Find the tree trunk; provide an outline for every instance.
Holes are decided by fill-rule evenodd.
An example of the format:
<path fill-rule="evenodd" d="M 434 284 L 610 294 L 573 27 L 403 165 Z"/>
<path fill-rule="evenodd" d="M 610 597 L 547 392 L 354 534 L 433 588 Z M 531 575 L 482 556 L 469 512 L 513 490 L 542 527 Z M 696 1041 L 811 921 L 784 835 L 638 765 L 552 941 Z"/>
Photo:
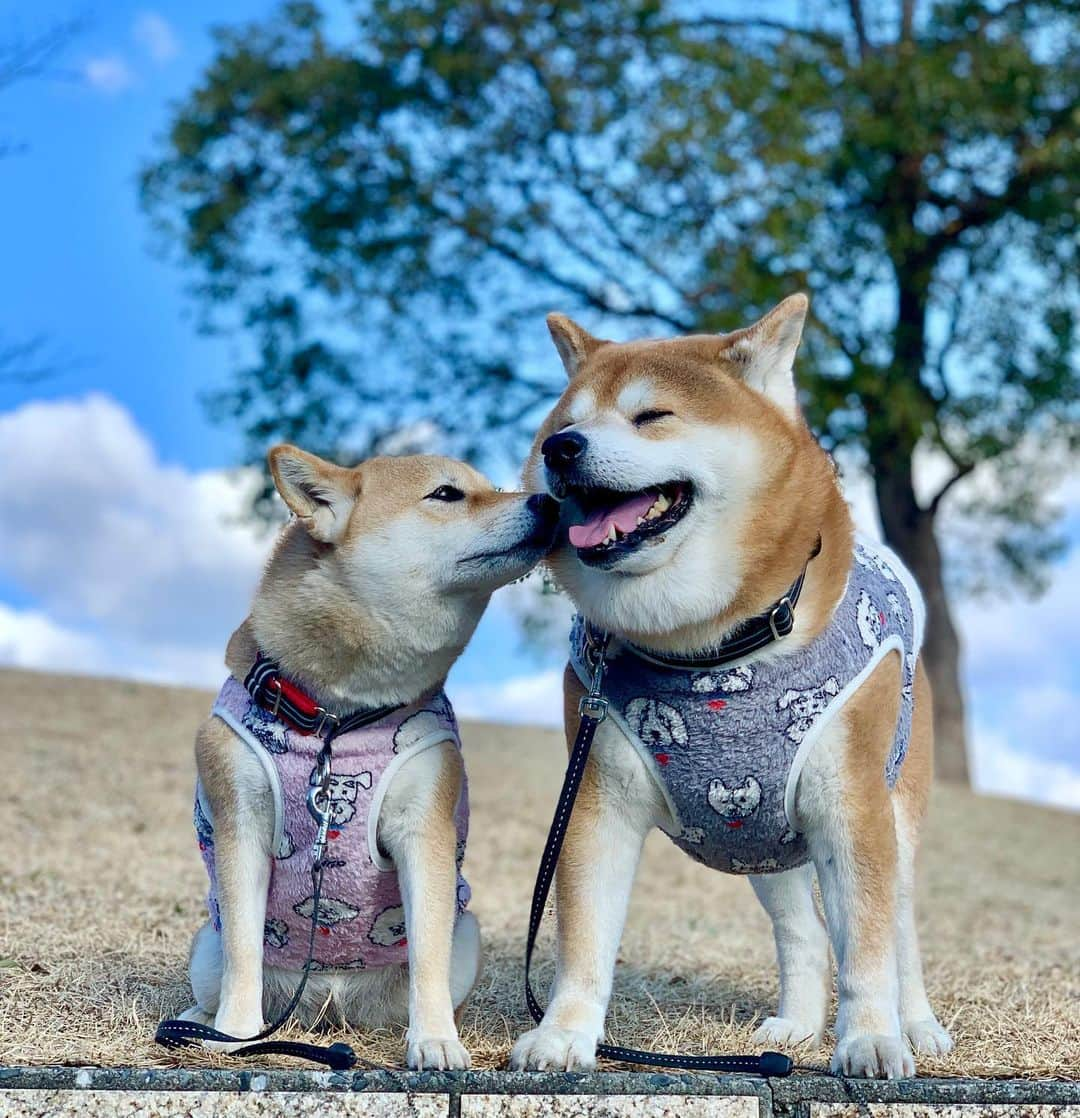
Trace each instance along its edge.
<path fill-rule="evenodd" d="M 935 771 L 938 777 L 970 784 L 964 697 L 960 677 L 960 642 L 951 616 L 944 585 L 941 553 L 935 536 L 933 513 L 918 506 L 911 483 L 910 462 L 907 469 L 894 462 L 892 468 L 879 468 L 875 475 L 875 486 L 885 539 L 910 569 L 923 593 L 927 608 L 927 623 L 922 656 L 932 686 L 934 699 Z"/>

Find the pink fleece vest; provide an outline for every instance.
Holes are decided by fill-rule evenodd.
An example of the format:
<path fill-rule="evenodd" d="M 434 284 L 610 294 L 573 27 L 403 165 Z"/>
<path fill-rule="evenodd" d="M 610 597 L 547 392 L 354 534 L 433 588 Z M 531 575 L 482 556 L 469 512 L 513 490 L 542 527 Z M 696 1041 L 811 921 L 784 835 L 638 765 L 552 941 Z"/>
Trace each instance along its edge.
<path fill-rule="evenodd" d="M 403 761 L 448 740 L 461 749 L 455 717 L 445 694 L 441 690 L 395 712 L 381 721 L 333 739 L 331 816 L 313 970 L 362 969 L 400 964 L 408 960 L 405 918 L 396 870 L 377 846 L 377 826 L 382 800 Z M 255 703 L 242 684 L 230 676 L 223 687 L 211 712 L 230 726 L 264 766 L 275 804 L 273 855 L 264 929 L 265 964 L 299 971 L 306 961 L 312 910 L 311 853 L 318 826 L 307 810 L 307 796 L 322 738 L 298 734 Z M 210 884 L 207 904 L 212 925 L 220 932 L 213 822 L 203 789 L 196 786 L 195 825 Z M 464 785 L 456 811 L 458 880 L 457 909 L 463 911 L 470 897 L 470 889 L 460 872 L 468 829 L 468 790 Z"/>

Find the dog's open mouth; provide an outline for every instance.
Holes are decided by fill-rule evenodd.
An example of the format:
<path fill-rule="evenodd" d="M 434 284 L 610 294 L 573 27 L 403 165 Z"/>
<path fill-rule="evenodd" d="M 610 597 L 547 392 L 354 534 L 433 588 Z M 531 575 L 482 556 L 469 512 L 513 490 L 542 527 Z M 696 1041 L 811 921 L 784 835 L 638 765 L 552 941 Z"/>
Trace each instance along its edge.
<path fill-rule="evenodd" d="M 685 516 L 692 503 L 692 487 L 689 482 L 674 481 L 642 490 L 629 492 L 600 488 L 569 486 L 566 496 L 570 511 L 568 540 L 585 563 L 605 563 L 659 538 Z"/>

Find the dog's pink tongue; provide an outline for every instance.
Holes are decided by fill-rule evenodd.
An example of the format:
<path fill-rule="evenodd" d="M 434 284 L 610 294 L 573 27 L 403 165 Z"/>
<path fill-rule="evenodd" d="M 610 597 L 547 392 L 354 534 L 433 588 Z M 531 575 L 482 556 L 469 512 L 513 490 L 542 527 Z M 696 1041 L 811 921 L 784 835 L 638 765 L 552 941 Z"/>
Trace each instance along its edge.
<path fill-rule="evenodd" d="M 596 546 L 607 539 L 612 523 L 622 534 L 627 534 L 637 528 L 637 522 L 651 507 L 656 499 L 655 494 L 642 493 L 632 497 L 613 508 L 601 509 L 591 514 L 583 524 L 570 526 L 568 535 L 571 545 L 577 548 L 588 548 Z"/>

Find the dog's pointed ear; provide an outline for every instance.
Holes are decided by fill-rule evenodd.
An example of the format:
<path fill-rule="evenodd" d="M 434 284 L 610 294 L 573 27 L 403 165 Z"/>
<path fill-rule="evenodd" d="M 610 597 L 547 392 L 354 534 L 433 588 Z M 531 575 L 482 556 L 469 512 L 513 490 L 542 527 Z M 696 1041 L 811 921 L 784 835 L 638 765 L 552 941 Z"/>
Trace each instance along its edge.
<path fill-rule="evenodd" d="M 805 294 L 799 293 L 785 299 L 753 325 L 723 336 L 723 356 L 734 364 L 745 382 L 765 395 L 789 414 L 796 414 L 798 409 L 793 363 L 802 335 L 810 300 Z"/>
<path fill-rule="evenodd" d="M 591 334 L 565 315 L 553 312 L 547 315 L 546 322 L 550 333 L 567 373 L 569 379 L 573 379 L 588 357 L 605 343 Z"/>
<path fill-rule="evenodd" d="M 335 465 L 289 444 L 282 444 L 271 448 L 268 457 L 268 463 L 277 489 L 287 506 L 301 521 L 312 538 L 325 543 L 337 543 L 343 535 L 359 492 L 355 472 Z"/>

